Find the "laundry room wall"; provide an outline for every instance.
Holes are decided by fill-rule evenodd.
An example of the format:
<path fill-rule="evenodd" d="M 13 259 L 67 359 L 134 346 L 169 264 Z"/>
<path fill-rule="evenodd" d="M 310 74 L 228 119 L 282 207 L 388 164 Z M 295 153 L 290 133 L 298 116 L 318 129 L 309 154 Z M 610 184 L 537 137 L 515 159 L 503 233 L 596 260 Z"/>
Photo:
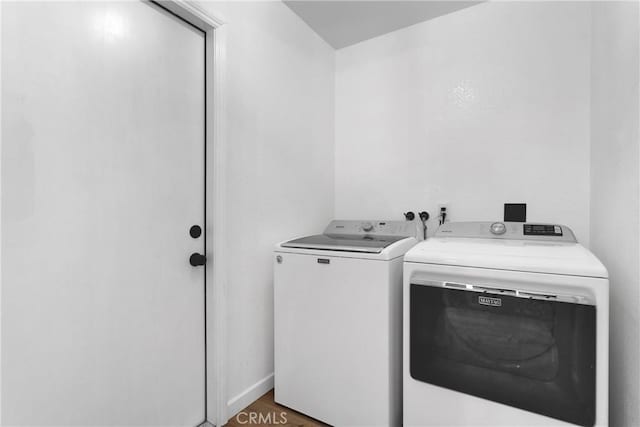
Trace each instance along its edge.
<path fill-rule="evenodd" d="M 275 243 L 295 236 L 313 234 L 323 229 L 333 216 L 334 51 L 286 6 L 280 2 L 201 2 L 200 6 L 226 20 L 227 41 L 226 98 L 227 105 L 226 178 L 228 203 L 225 207 L 228 240 L 225 244 L 227 264 L 227 329 L 226 370 L 228 415 L 233 415 L 273 386 L 273 314 L 272 253 Z"/>
<path fill-rule="evenodd" d="M 335 216 L 339 218 L 402 218 L 402 211 L 425 209 L 431 213 L 430 230 L 435 231 L 438 202 L 448 202 L 451 220 L 502 220 L 504 202 L 527 202 L 529 220 L 567 224 L 573 228 L 582 243 L 589 244 L 589 107 L 590 9 L 587 3 L 551 2 L 486 2 L 336 51 Z"/>
<path fill-rule="evenodd" d="M 640 231 L 640 175 L 639 168 L 640 118 L 640 8 L 637 2 L 600 2 L 592 4 L 591 128 L 591 248 L 608 269 L 610 276 L 610 426 L 640 426 L 639 388 L 640 380 L 640 333 L 638 329 L 640 322 L 640 251 L 639 247 Z"/>

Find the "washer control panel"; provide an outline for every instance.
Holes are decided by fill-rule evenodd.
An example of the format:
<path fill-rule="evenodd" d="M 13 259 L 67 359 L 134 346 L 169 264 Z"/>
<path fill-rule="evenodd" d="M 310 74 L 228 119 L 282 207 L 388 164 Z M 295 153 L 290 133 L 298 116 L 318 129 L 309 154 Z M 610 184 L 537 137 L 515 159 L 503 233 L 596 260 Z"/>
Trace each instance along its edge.
<path fill-rule="evenodd" d="M 324 234 L 338 234 L 361 235 L 374 235 L 397 236 L 416 237 L 416 227 L 414 222 L 408 221 L 390 221 L 380 220 L 376 221 L 340 220 L 334 220 L 325 229 Z"/>

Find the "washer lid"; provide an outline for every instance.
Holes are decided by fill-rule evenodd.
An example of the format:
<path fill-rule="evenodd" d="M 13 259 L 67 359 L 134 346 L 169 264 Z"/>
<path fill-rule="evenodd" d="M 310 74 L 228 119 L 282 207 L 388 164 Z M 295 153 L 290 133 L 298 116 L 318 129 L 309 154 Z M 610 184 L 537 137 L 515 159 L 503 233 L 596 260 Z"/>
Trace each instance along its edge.
<path fill-rule="evenodd" d="M 363 235 L 351 234 L 321 234 L 301 238 L 289 241 L 280 245 L 283 247 L 290 248 L 313 249 L 336 251 L 358 252 L 371 253 L 379 253 L 387 247 L 398 241 L 406 238 L 406 236 Z"/>
<path fill-rule="evenodd" d="M 458 266 L 541 273 L 593 277 L 608 278 L 607 270 L 597 258 L 588 250 L 578 243 L 553 241 L 547 242 L 532 240 L 518 240 L 500 239 L 436 237 L 420 243 L 406 253 L 404 258 L 405 262 Z"/>
<path fill-rule="evenodd" d="M 378 254 L 382 253 L 384 249 L 401 240 L 414 236 L 416 232 L 415 223 L 408 221 L 384 221 L 333 220 L 326 228 L 323 234 L 304 237 L 282 243 L 279 247 L 286 248 L 311 249 L 320 250 L 363 253 Z"/>

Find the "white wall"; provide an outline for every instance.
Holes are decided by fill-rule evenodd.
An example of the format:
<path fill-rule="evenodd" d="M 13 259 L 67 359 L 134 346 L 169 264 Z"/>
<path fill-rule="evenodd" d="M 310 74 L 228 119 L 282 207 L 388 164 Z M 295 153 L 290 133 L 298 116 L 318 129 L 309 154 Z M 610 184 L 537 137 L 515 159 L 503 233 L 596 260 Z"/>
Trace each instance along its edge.
<path fill-rule="evenodd" d="M 226 175 L 228 204 L 225 208 L 229 239 L 225 256 L 228 261 L 227 304 L 227 399 L 231 402 L 228 415 L 243 408 L 273 385 L 273 315 L 272 253 L 275 243 L 298 235 L 313 234 L 324 228 L 333 215 L 333 165 L 334 51 L 286 6 L 280 2 L 201 2 L 202 7 L 225 18 L 227 34 L 227 142 Z"/>
<path fill-rule="evenodd" d="M 640 191 L 639 152 L 640 37 L 638 3 L 603 2 L 593 4 L 592 15 L 593 31 L 592 35 L 591 104 L 591 248 L 607 267 L 610 275 L 610 376 L 610 420 L 612 426 L 640 426 L 639 386 L 640 380 L 640 339 L 638 326 L 640 322 L 639 305 L 640 301 L 639 200 Z"/>
<path fill-rule="evenodd" d="M 587 3 L 555 3 L 489 2 L 418 24 L 338 51 L 336 58 L 336 105 L 335 216 L 342 218 L 400 218 L 403 210 L 427 210 L 435 217 L 438 201 L 450 201 L 450 220 L 502 220 L 504 202 L 527 202 L 529 220 L 565 223 L 573 228 L 581 242 L 589 244 L 589 48 L 590 9 Z M 429 222 L 431 232 L 437 227 L 435 219 Z"/>

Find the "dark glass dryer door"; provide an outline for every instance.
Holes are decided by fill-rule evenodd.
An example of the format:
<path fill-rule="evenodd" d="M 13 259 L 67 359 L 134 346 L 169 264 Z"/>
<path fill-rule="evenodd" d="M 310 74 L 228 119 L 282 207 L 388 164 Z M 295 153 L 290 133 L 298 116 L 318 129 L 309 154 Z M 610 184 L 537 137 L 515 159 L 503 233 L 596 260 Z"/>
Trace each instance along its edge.
<path fill-rule="evenodd" d="M 440 282 L 426 282 L 427 284 L 412 283 L 410 289 L 410 373 L 414 379 L 526 410 L 579 425 L 592 426 L 595 421 L 595 390 L 596 313 L 595 306 L 561 301 L 553 296 L 528 297 L 518 296 L 515 291 L 483 292 L 476 290 L 447 288 Z"/>

